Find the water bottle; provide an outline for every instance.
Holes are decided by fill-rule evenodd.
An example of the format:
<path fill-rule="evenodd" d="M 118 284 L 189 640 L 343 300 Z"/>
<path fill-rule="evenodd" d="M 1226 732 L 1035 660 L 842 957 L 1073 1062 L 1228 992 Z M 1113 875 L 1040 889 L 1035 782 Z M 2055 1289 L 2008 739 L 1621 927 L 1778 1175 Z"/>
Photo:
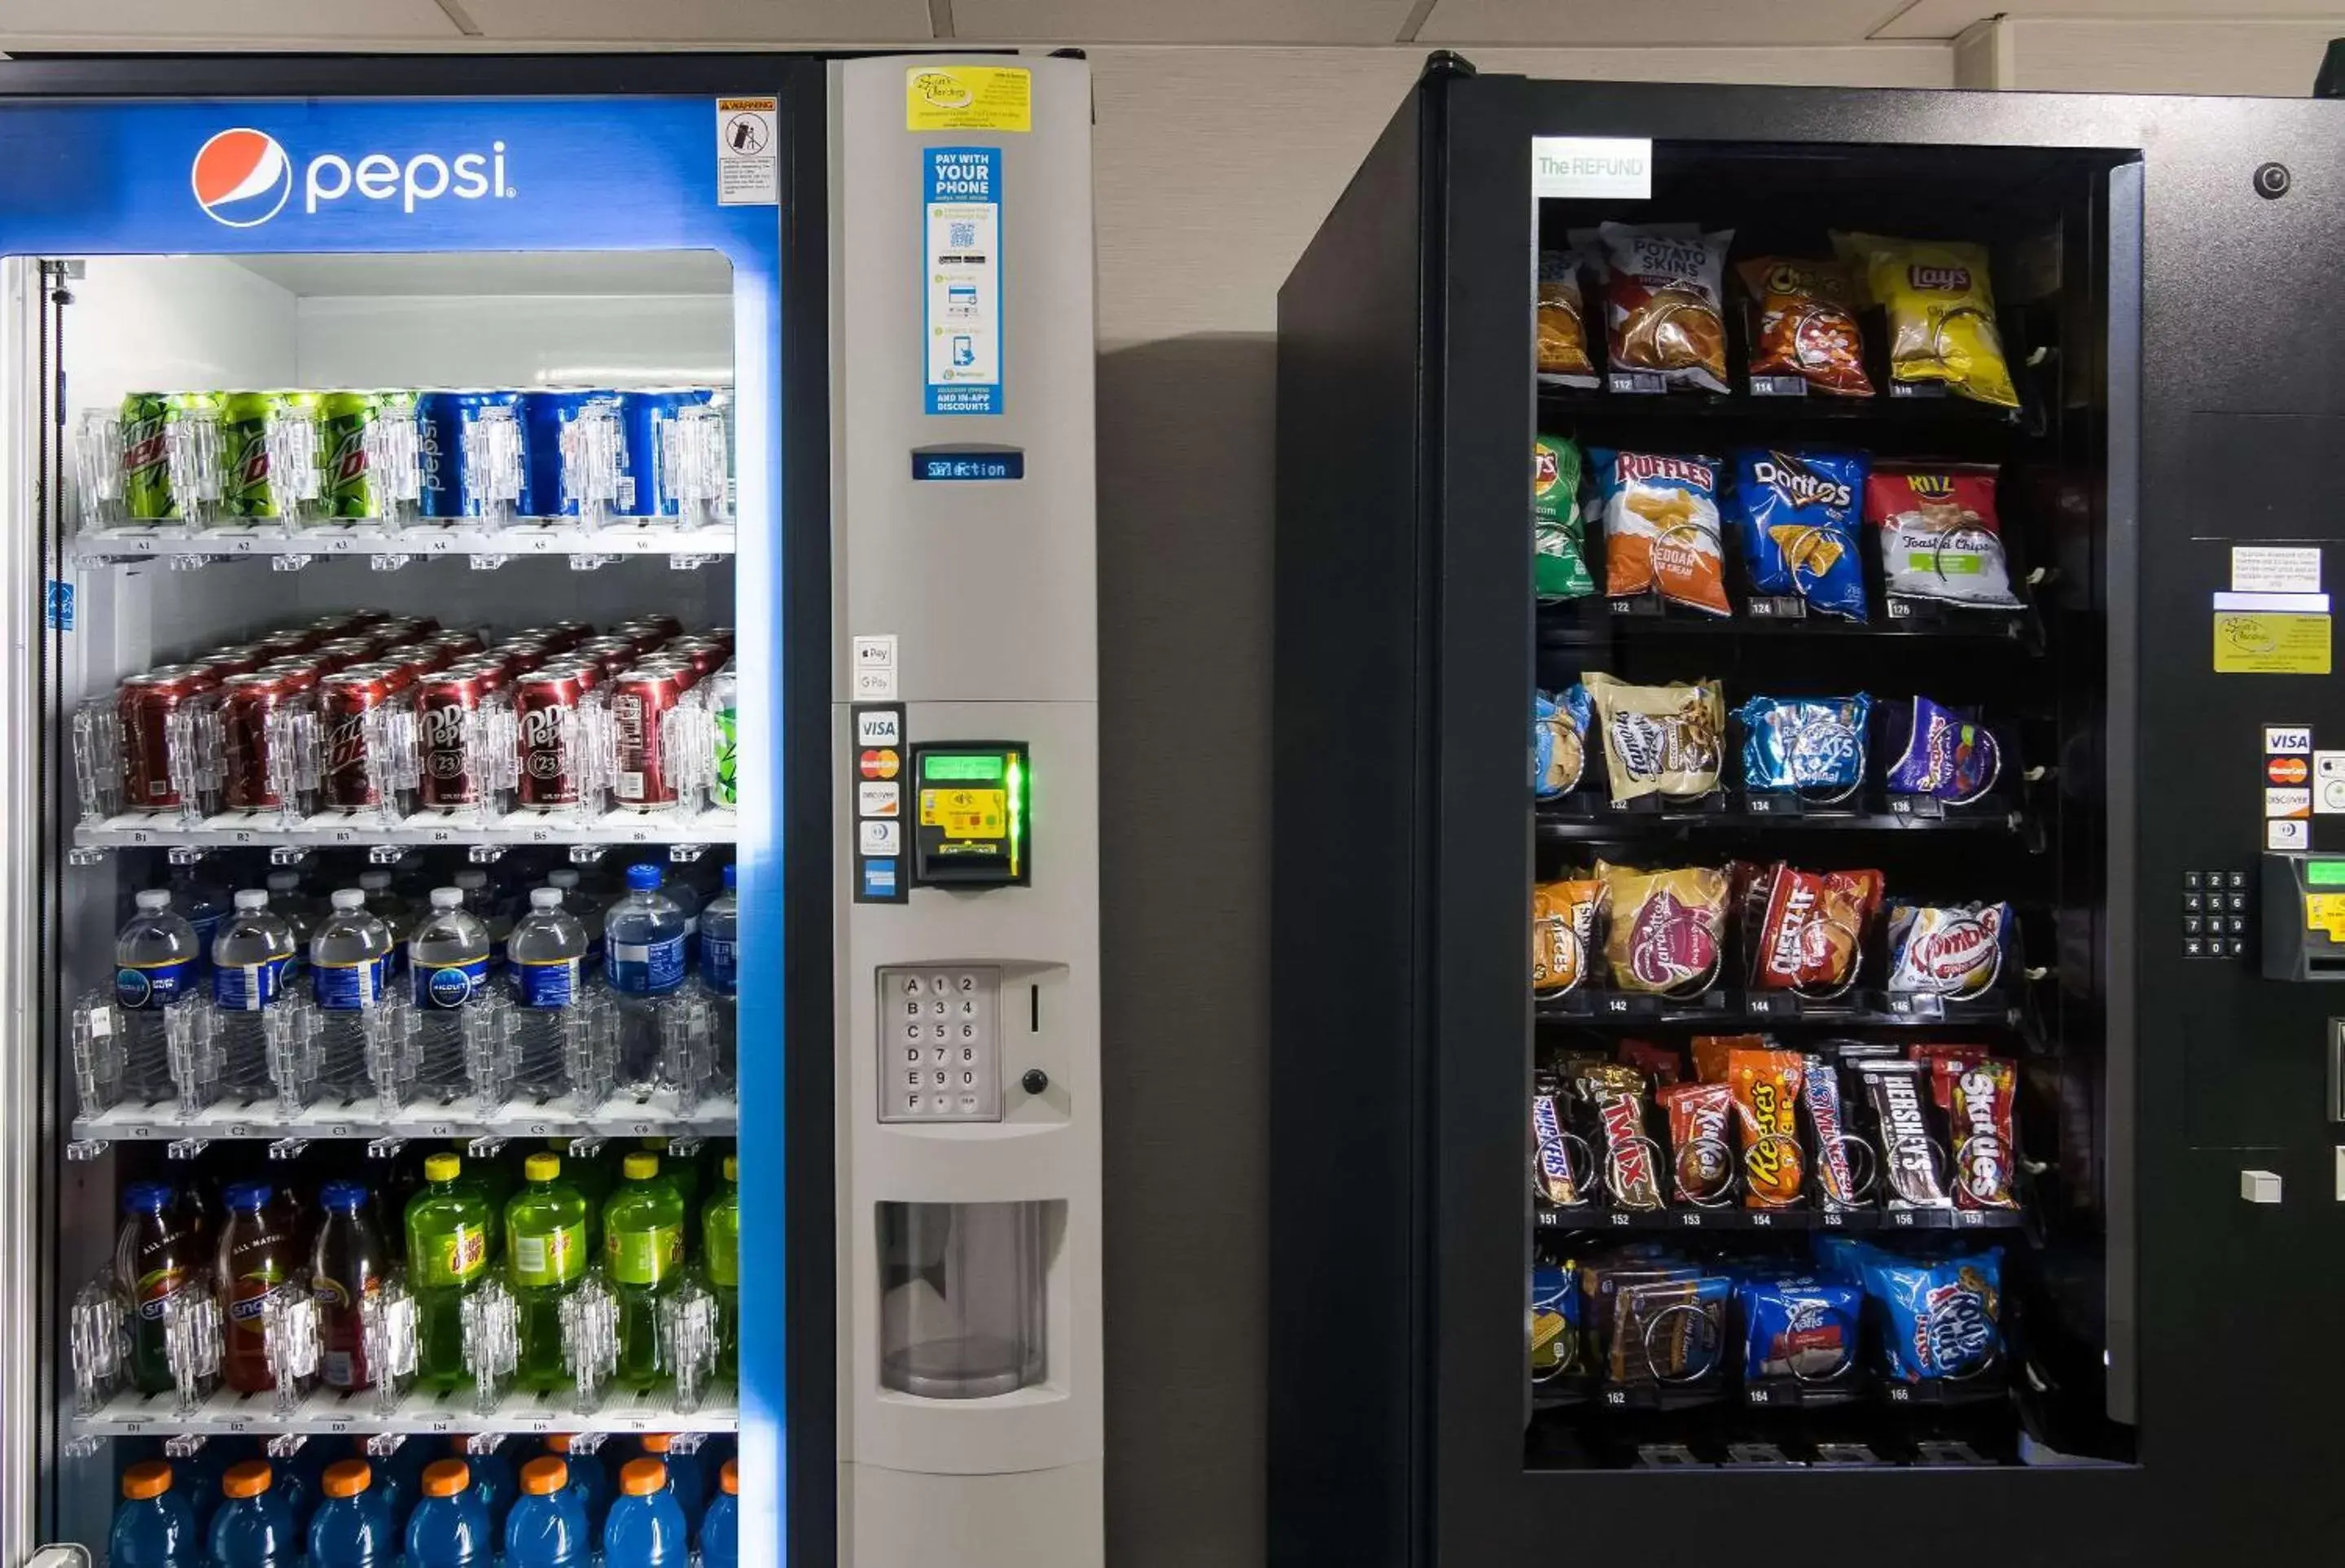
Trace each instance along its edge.
<path fill-rule="evenodd" d="M 645 1433 L 640 1441 L 644 1455 L 659 1460 L 665 1468 L 668 1488 L 675 1497 L 685 1521 L 688 1535 L 697 1538 L 707 1502 L 707 1476 L 702 1455 L 697 1450 L 688 1452 L 676 1451 L 673 1433 Z"/>
<path fill-rule="evenodd" d="M 201 946 L 192 924 L 173 909 L 170 891 L 152 888 L 135 894 L 135 913 L 117 936 L 115 993 L 123 1027 L 122 1095 L 133 1102 L 156 1103 L 171 1099 L 176 1092 L 170 1071 L 168 1010 L 198 996 Z"/>
<path fill-rule="evenodd" d="M 211 879 L 201 862 L 174 868 L 168 879 L 173 905 L 188 920 L 198 938 L 198 971 L 208 966 L 211 946 L 219 926 L 231 913 L 229 888 Z"/>
<path fill-rule="evenodd" d="M 685 964 L 688 971 L 697 968 L 700 931 L 700 918 L 706 900 L 697 886 L 672 865 L 664 870 L 660 889 L 682 912 L 685 920 Z"/>
<path fill-rule="evenodd" d="M 287 973 L 298 949 L 291 922 L 271 908 L 268 891 L 244 888 L 234 895 L 234 914 L 221 926 L 211 945 L 215 1040 L 220 1054 L 220 1088 L 229 1095 L 249 1099 L 273 1093 L 269 1057 L 269 1023 L 285 991 Z"/>
<path fill-rule="evenodd" d="M 736 866 L 729 864 L 723 868 L 723 890 L 701 913 L 699 923 L 698 975 L 710 1006 L 711 1045 L 716 1067 L 715 1088 L 720 1092 L 731 1090 L 736 1079 L 736 1019 L 737 984 L 737 922 Z"/>
<path fill-rule="evenodd" d="M 563 894 L 563 906 L 573 912 L 586 928 L 589 939 L 587 967 L 590 973 L 599 973 L 603 960 L 604 909 L 600 897 L 588 895 L 577 868 L 563 866 L 548 872 L 544 885 Z"/>
<path fill-rule="evenodd" d="M 514 921 L 508 900 L 501 898 L 485 867 L 469 866 L 456 872 L 452 882 L 463 893 L 465 908 L 482 921 L 489 935 L 492 973 L 502 967 L 505 961 L 507 945 Z"/>
<path fill-rule="evenodd" d="M 719 1377 L 736 1377 L 738 1360 L 738 1249 L 740 1215 L 737 1156 L 727 1154 L 720 1165 L 723 1185 L 703 1210 L 701 1259 L 706 1280 L 716 1302 L 718 1320 L 718 1356 L 716 1369 Z"/>
<path fill-rule="evenodd" d="M 558 1433 L 546 1437 L 547 1452 L 563 1460 L 567 1467 L 569 1490 L 581 1504 L 590 1532 L 589 1542 L 598 1541 L 607 1511 L 616 1492 L 612 1477 L 596 1453 L 576 1446 L 573 1434 Z"/>
<path fill-rule="evenodd" d="M 686 920 L 682 909 L 661 891 L 661 868 L 643 862 L 626 869 L 627 894 L 607 908 L 604 919 L 605 972 L 619 1006 L 619 1057 L 621 1077 L 632 1087 L 647 1087 L 658 1081 L 664 1015 L 677 997 L 685 977 Z"/>
<path fill-rule="evenodd" d="M 290 923 L 295 936 L 296 960 L 293 967 L 298 969 L 306 960 L 309 946 L 326 913 L 324 905 L 303 891 L 299 872 L 289 869 L 271 871 L 266 879 L 270 909 Z"/>
<path fill-rule="evenodd" d="M 343 1459 L 328 1466 L 320 1485 L 324 1497 L 312 1514 L 307 1530 L 308 1568 L 393 1568 L 399 1549 L 391 1501 L 385 1490 L 374 1484 L 373 1467 L 364 1459 Z"/>
<path fill-rule="evenodd" d="M 411 1200 L 405 1215 L 410 1277 L 416 1302 L 418 1341 L 417 1385 L 426 1389 L 448 1390 L 462 1387 L 467 1378 L 462 1354 L 462 1300 L 487 1278 L 492 1208 L 477 1188 L 464 1179 L 462 1158 L 452 1153 L 438 1153 L 425 1159 L 426 1187 Z"/>
<path fill-rule="evenodd" d="M 263 1461 L 247 1461 L 230 1468 L 221 1484 L 226 1498 L 212 1519 L 208 1541 L 210 1568 L 297 1568 L 302 1548 L 283 1494 L 273 1488 L 272 1466 Z"/>
<path fill-rule="evenodd" d="M 686 1205 L 671 1180 L 662 1175 L 659 1156 L 632 1152 L 623 1160 L 624 1181 L 608 1202 L 604 1219 L 605 1269 L 618 1299 L 618 1351 L 614 1381 L 623 1388 L 646 1389 L 662 1381 L 663 1366 L 656 1340 L 659 1300 L 673 1290 L 683 1268 Z"/>
<path fill-rule="evenodd" d="M 208 1268 L 200 1222 L 182 1209 L 175 1189 L 162 1182 L 132 1182 L 123 1189 L 122 1221 L 117 1239 L 114 1267 L 120 1287 L 130 1293 L 134 1305 L 127 1370 L 132 1386 L 142 1394 L 162 1393 L 174 1387 L 165 1348 L 163 1319 L 166 1301 L 204 1277 Z"/>
<path fill-rule="evenodd" d="M 529 1154 L 523 1168 L 529 1185 L 511 1199 L 504 1210 L 507 1281 L 518 1309 L 520 1341 L 516 1384 L 523 1390 L 549 1391 L 568 1388 L 574 1381 L 563 1362 L 561 1336 L 561 1305 L 575 1290 L 589 1265 L 586 1200 L 574 1188 L 561 1180 L 562 1161 L 555 1154 Z"/>
<path fill-rule="evenodd" d="M 550 886 L 532 890 L 530 913 L 513 927 L 507 944 L 507 976 L 514 1010 L 515 1094 L 526 1099 L 551 1100 L 572 1088 L 565 1052 L 572 1010 L 584 997 L 589 937 L 583 923 L 564 909 L 563 891 Z"/>
<path fill-rule="evenodd" d="M 368 1067 L 368 1023 L 383 1001 L 393 942 L 384 922 L 367 908 L 362 889 L 339 889 L 331 895 L 331 912 L 314 937 L 310 950 L 313 998 L 321 1014 L 319 1038 L 319 1089 L 328 1099 L 356 1100 L 373 1092 Z"/>
<path fill-rule="evenodd" d="M 450 1452 L 467 1461 L 472 1494 L 480 1502 L 489 1522 L 492 1543 L 502 1539 L 508 1513 L 518 1491 L 513 1463 L 502 1450 L 502 1439 L 492 1439 L 489 1448 L 472 1452 L 469 1438 L 459 1436 L 449 1439 Z"/>
<path fill-rule="evenodd" d="M 602 1539 L 605 1568 L 685 1568 L 688 1548 L 688 1528 L 677 1500 L 668 1488 L 665 1466 L 656 1459 L 640 1458 L 627 1462 L 620 1472 L 620 1495 L 614 1502 L 605 1520 Z"/>
<path fill-rule="evenodd" d="M 539 1455 L 523 1464 L 520 1479 L 522 1494 L 507 1516 L 502 1535 L 505 1568 L 586 1568 L 593 1548 L 593 1535 L 584 1502 L 571 1485 L 568 1464 L 561 1458 Z"/>
<path fill-rule="evenodd" d="M 464 906 L 463 891 L 452 885 L 431 890 L 429 914 L 415 926 L 408 942 L 412 999 L 420 1024 L 417 1094 L 446 1105 L 463 1095 L 470 1086 L 465 1050 L 466 1011 L 488 997 L 490 956 L 486 925 Z"/>
<path fill-rule="evenodd" d="M 120 1482 L 120 1502 L 108 1535 L 108 1568 L 201 1568 L 204 1556 L 189 1500 L 173 1490 L 173 1466 L 158 1460 L 133 1463 L 125 1469 Z"/>
<path fill-rule="evenodd" d="M 737 1568 L 737 1459 L 726 1459 L 719 1472 L 720 1492 L 711 1503 L 699 1527 L 700 1568 Z"/>
<path fill-rule="evenodd" d="M 496 1546 L 484 1505 L 471 1485 L 468 1462 L 459 1459 L 440 1459 L 423 1472 L 421 1498 L 409 1515 L 405 1530 L 406 1568 L 490 1568 Z"/>
<path fill-rule="evenodd" d="M 394 946 L 388 968 L 394 974 L 404 966 L 405 936 L 414 914 L 406 901 L 394 890 L 392 872 L 386 868 L 373 868 L 360 874 L 360 885 L 365 906 L 381 921 L 390 934 Z"/>
<path fill-rule="evenodd" d="M 364 1345 L 361 1302 L 380 1290 L 391 1270 L 389 1249 L 375 1221 L 371 1191 L 361 1182 L 338 1180 L 326 1183 L 320 1195 L 323 1213 L 311 1247 L 311 1290 L 320 1308 L 320 1373 L 326 1386 L 341 1391 L 363 1390 L 373 1383 Z"/>

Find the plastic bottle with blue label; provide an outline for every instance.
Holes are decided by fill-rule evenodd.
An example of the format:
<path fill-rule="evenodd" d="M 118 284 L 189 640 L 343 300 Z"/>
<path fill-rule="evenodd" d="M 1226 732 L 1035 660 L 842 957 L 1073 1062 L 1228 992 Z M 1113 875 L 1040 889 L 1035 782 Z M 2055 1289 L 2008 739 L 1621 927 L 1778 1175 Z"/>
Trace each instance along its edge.
<path fill-rule="evenodd" d="M 468 1013 L 489 1001 L 490 944 L 486 925 L 465 905 L 463 890 L 452 885 L 431 890 L 429 915 L 415 927 L 408 942 L 408 970 L 419 1035 L 416 1092 L 424 1098 L 449 1104 L 472 1087 L 467 1064 L 466 1021 Z"/>
<path fill-rule="evenodd" d="M 680 1505 L 667 1484 L 666 1468 L 658 1459 L 640 1458 L 628 1462 L 621 1470 L 619 1496 L 614 1502 L 605 1520 L 602 1537 L 604 1568 L 684 1568 L 688 1555 L 688 1528 Z"/>
<path fill-rule="evenodd" d="M 322 1499 L 312 1513 L 307 1530 L 308 1568 L 394 1568 L 400 1547 L 389 1495 L 376 1482 L 372 1465 L 363 1459 L 343 1459 L 326 1467 L 321 1482 Z"/>
<path fill-rule="evenodd" d="M 719 1492 L 709 1506 L 699 1526 L 698 1538 L 701 1568 L 737 1568 L 738 1460 L 726 1459 L 719 1472 Z"/>
<path fill-rule="evenodd" d="M 586 997 L 589 938 L 584 925 L 565 908 L 563 890 L 547 885 L 531 890 L 529 914 L 514 926 L 507 943 L 506 977 L 513 1007 L 514 1065 L 513 1093 L 524 1099 L 551 1100 L 574 1088 L 568 1055 L 570 1024 Z"/>
<path fill-rule="evenodd" d="M 515 1466 L 503 1449 L 507 1440 L 492 1439 L 487 1447 L 473 1451 L 472 1440 L 462 1435 L 450 1438 L 449 1450 L 452 1455 L 464 1459 L 469 1468 L 472 1493 L 482 1505 L 490 1522 L 492 1541 L 502 1540 L 507 1515 L 518 1493 Z"/>
<path fill-rule="evenodd" d="M 309 945 L 328 912 L 324 903 L 303 890 L 299 871 L 281 869 L 270 872 L 265 880 L 271 911 L 289 922 L 294 934 L 296 956 L 287 974 L 289 983 L 306 965 Z"/>
<path fill-rule="evenodd" d="M 409 1436 L 376 1463 L 375 1487 L 381 1492 L 394 1527 L 401 1527 L 414 1503 L 421 1498 L 422 1472 L 437 1458 L 432 1447 L 423 1436 Z"/>
<path fill-rule="evenodd" d="M 318 1090 L 330 1100 L 356 1100 L 373 1092 L 369 1062 L 371 1023 L 385 1002 L 392 944 L 390 929 L 367 906 L 365 892 L 348 887 L 331 894 L 331 911 L 311 941 L 310 965 L 313 998 L 320 1013 Z"/>
<path fill-rule="evenodd" d="M 594 1535 L 581 1495 L 570 1483 L 569 1467 L 563 1459 L 543 1454 L 525 1462 L 520 1475 L 521 1492 L 505 1521 L 502 1535 L 505 1568 L 586 1568 L 594 1549 Z"/>
<path fill-rule="evenodd" d="M 117 936 L 115 998 L 122 1035 L 119 1087 L 123 1098 L 134 1103 L 161 1103 L 175 1097 L 169 1037 L 173 1009 L 200 1000 L 199 942 L 193 926 L 172 908 L 172 895 L 168 889 L 149 889 L 134 895 L 134 914 Z"/>
<path fill-rule="evenodd" d="M 325 1443 L 306 1440 L 289 1455 L 271 1462 L 273 1489 L 284 1501 L 298 1540 L 306 1542 L 309 1525 L 318 1504 L 323 1500 L 322 1478 L 329 1462 Z"/>
<path fill-rule="evenodd" d="M 429 1465 L 423 1472 L 421 1498 L 411 1512 L 404 1531 L 406 1568 L 490 1568 L 496 1547 L 484 1504 L 472 1487 L 468 1462 L 459 1459 L 442 1459 Z"/>
<path fill-rule="evenodd" d="M 201 1568 L 205 1555 L 189 1500 L 174 1488 L 173 1466 L 161 1461 L 147 1461 L 127 1466 L 120 1482 L 121 1498 L 108 1536 L 108 1568 Z"/>
<path fill-rule="evenodd" d="M 249 1461 L 231 1467 L 222 1482 L 225 1500 L 212 1518 L 208 1536 L 209 1568 L 296 1568 L 303 1550 L 284 1496 L 273 1485 L 272 1467 L 264 1461 Z"/>
<path fill-rule="evenodd" d="M 198 939 L 198 974 L 208 969 L 211 946 L 219 927 L 231 914 L 230 887 L 213 880 L 203 861 L 173 868 L 169 880 L 172 905 L 190 923 Z"/>
<path fill-rule="evenodd" d="M 569 1491 L 580 1502 L 590 1530 L 590 1542 L 598 1542 L 604 1520 L 617 1491 L 611 1473 L 596 1452 L 581 1445 L 574 1434 L 559 1433 L 546 1437 L 546 1452 L 563 1461 L 567 1468 Z"/>
<path fill-rule="evenodd" d="M 249 1100 L 272 1093 L 269 1051 L 272 1020 L 287 997 L 288 969 L 295 963 L 296 939 L 291 924 L 270 907 L 270 894 L 264 889 L 242 889 L 234 895 L 234 910 L 212 941 L 211 996 L 214 1010 L 213 1038 L 219 1063 L 219 1089 L 226 1094 Z"/>
<path fill-rule="evenodd" d="M 679 1447 L 673 1433 L 645 1433 L 641 1440 L 644 1455 L 659 1460 L 665 1468 L 668 1486 L 683 1512 L 689 1536 L 697 1539 L 707 1503 L 710 1476 L 699 1449 Z"/>
<path fill-rule="evenodd" d="M 731 1091 L 736 1080 L 736 1013 L 738 981 L 737 956 L 738 908 L 736 892 L 736 866 L 729 864 L 723 869 L 723 890 L 700 914 L 698 977 L 710 1007 L 709 1027 L 716 1077 L 712 1087 L 720 1092 Z"/>
<path fill-rule="evenodd" d="M 687 919 L 682 908 L 662 892 L 662 870 L 656 864 L 640 863 L 627 867 L 627 894 L 610 906 L 604 916 L 605 977 L 619 1007 L 619 1060 L 621 1078 L 632 1087 L 649 1087 L 658 1080 L 666 1014 L 679 1002 L 686 976 Z"/>

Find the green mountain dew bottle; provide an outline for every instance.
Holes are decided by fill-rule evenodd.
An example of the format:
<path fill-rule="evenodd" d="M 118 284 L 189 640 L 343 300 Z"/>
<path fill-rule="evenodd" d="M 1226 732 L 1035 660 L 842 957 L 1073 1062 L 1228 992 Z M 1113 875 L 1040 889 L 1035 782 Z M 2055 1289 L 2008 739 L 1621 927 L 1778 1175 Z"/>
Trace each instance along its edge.
<path fill-rule="evenodd" d="M 464 1180 L 462 1158 L 452 1153 L 439 1153 L 425 1159 L 426 1187 L 410 1201 L 405 1217 L 411 1283 L 416 1301 L 418 1331 L 418 1387 L 444 1391 L 463 1386 L 467 1377 L 462 1352 L 462 1300 L 487 1279 L 493 1213 L 475 1185 Z"/>
<path fill-rule="evenodd" d="M 717 1303 L 719 1340 L 717 1371 L 724 1378 L 736 1377 L 738 1359 L 738 1284 L 739 1197 L 737 1184 L 737 1156 L 726 1155 L 720 1167 L 724 1182 L 703 1212 L 703 1267 Z"/>
<path fill-rule="evenodd" d="M 657 1341 L 658 1301 L 674 1289 L 683 1269 L 686 1206 L 673 1182 L 662 1175 L 658 1155 L 634 1152 L 624 1157 L 622 1182 L 604 1211 L 605 1267 L 619 1302 L 618 1359 L 614 1380 L 622 1388 L 648 1389 L 661 1381 L 664 1368 Z"/>
<path fill-rule="evenodd" d="M 551 1153 L 537 1153 L 528 1156 L 523 1169 L 528 1185 L 512 1198 L 504 1209 L 506 1277 L 518 1306 L 520 1346 L 516 1382 L 523 1390 L 564 1390 L 573 1382 L 562 1358 L 561 1306 L 584 1274 L 591 1256 L 587 1242 L 587 1202 L 562 1176 L 562 1161 Z"/>
<path fill-rule="evenodd" d="M 614 1157 L 598 1148 L 596 1153 L 581 1156 L 567 1153 L 572 1140 L 565 1136 L 547 1138 L 546 1148 L 563 1158 L 562 1173 L 566 1184 L 580 1193 L 587 1203 L 587 1236 L 590 1258 L 600 1255 L 603 1244 L 602 1216 L 614 1184 Z"/>

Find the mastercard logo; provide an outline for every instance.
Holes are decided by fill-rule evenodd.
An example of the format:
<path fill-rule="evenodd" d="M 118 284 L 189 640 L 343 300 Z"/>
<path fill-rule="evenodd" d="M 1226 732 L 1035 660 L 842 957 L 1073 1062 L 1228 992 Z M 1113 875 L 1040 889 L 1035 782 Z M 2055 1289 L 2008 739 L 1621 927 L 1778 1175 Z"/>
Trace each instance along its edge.
<path fill-rule="evenodd" d="M 2301 785 L 2309 778 L 2309 767 L 2303 757 L 2275 757 L 2268 763 L 2267 773 L 2269 783 L 2279 785 Z"/>
<path fill-rule="evenodd" d="M 200 147 L 191 167 L 191 187 L 197 202 L 206 215 L 225 226 L 241 228 L 256 227 L 274 217 L 289 197 L 293 177 L 289 157 L 276 139 L 259 130 L 239 127 L 216 133 Z"/>

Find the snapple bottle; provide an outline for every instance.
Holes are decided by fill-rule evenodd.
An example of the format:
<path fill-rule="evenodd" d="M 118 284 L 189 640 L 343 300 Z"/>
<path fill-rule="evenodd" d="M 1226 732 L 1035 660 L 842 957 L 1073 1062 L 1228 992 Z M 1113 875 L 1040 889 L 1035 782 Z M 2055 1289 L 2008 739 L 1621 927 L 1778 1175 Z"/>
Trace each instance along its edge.
<path fill-rule="evenodd" d="M 277 1386 L 266 1355 L 262 1311 L 269 1298 L 302 1274 L 289 1204 L 279 1203 L 272 1183 L 260 1181 L 230 1182 L 224 1195 L 225 1219 L 218 1244 L 217 1285 L 219 1299 L 226 1303 L 221 1375 L 228 1389 L 246 1392 L 267 1391 Z"/>

